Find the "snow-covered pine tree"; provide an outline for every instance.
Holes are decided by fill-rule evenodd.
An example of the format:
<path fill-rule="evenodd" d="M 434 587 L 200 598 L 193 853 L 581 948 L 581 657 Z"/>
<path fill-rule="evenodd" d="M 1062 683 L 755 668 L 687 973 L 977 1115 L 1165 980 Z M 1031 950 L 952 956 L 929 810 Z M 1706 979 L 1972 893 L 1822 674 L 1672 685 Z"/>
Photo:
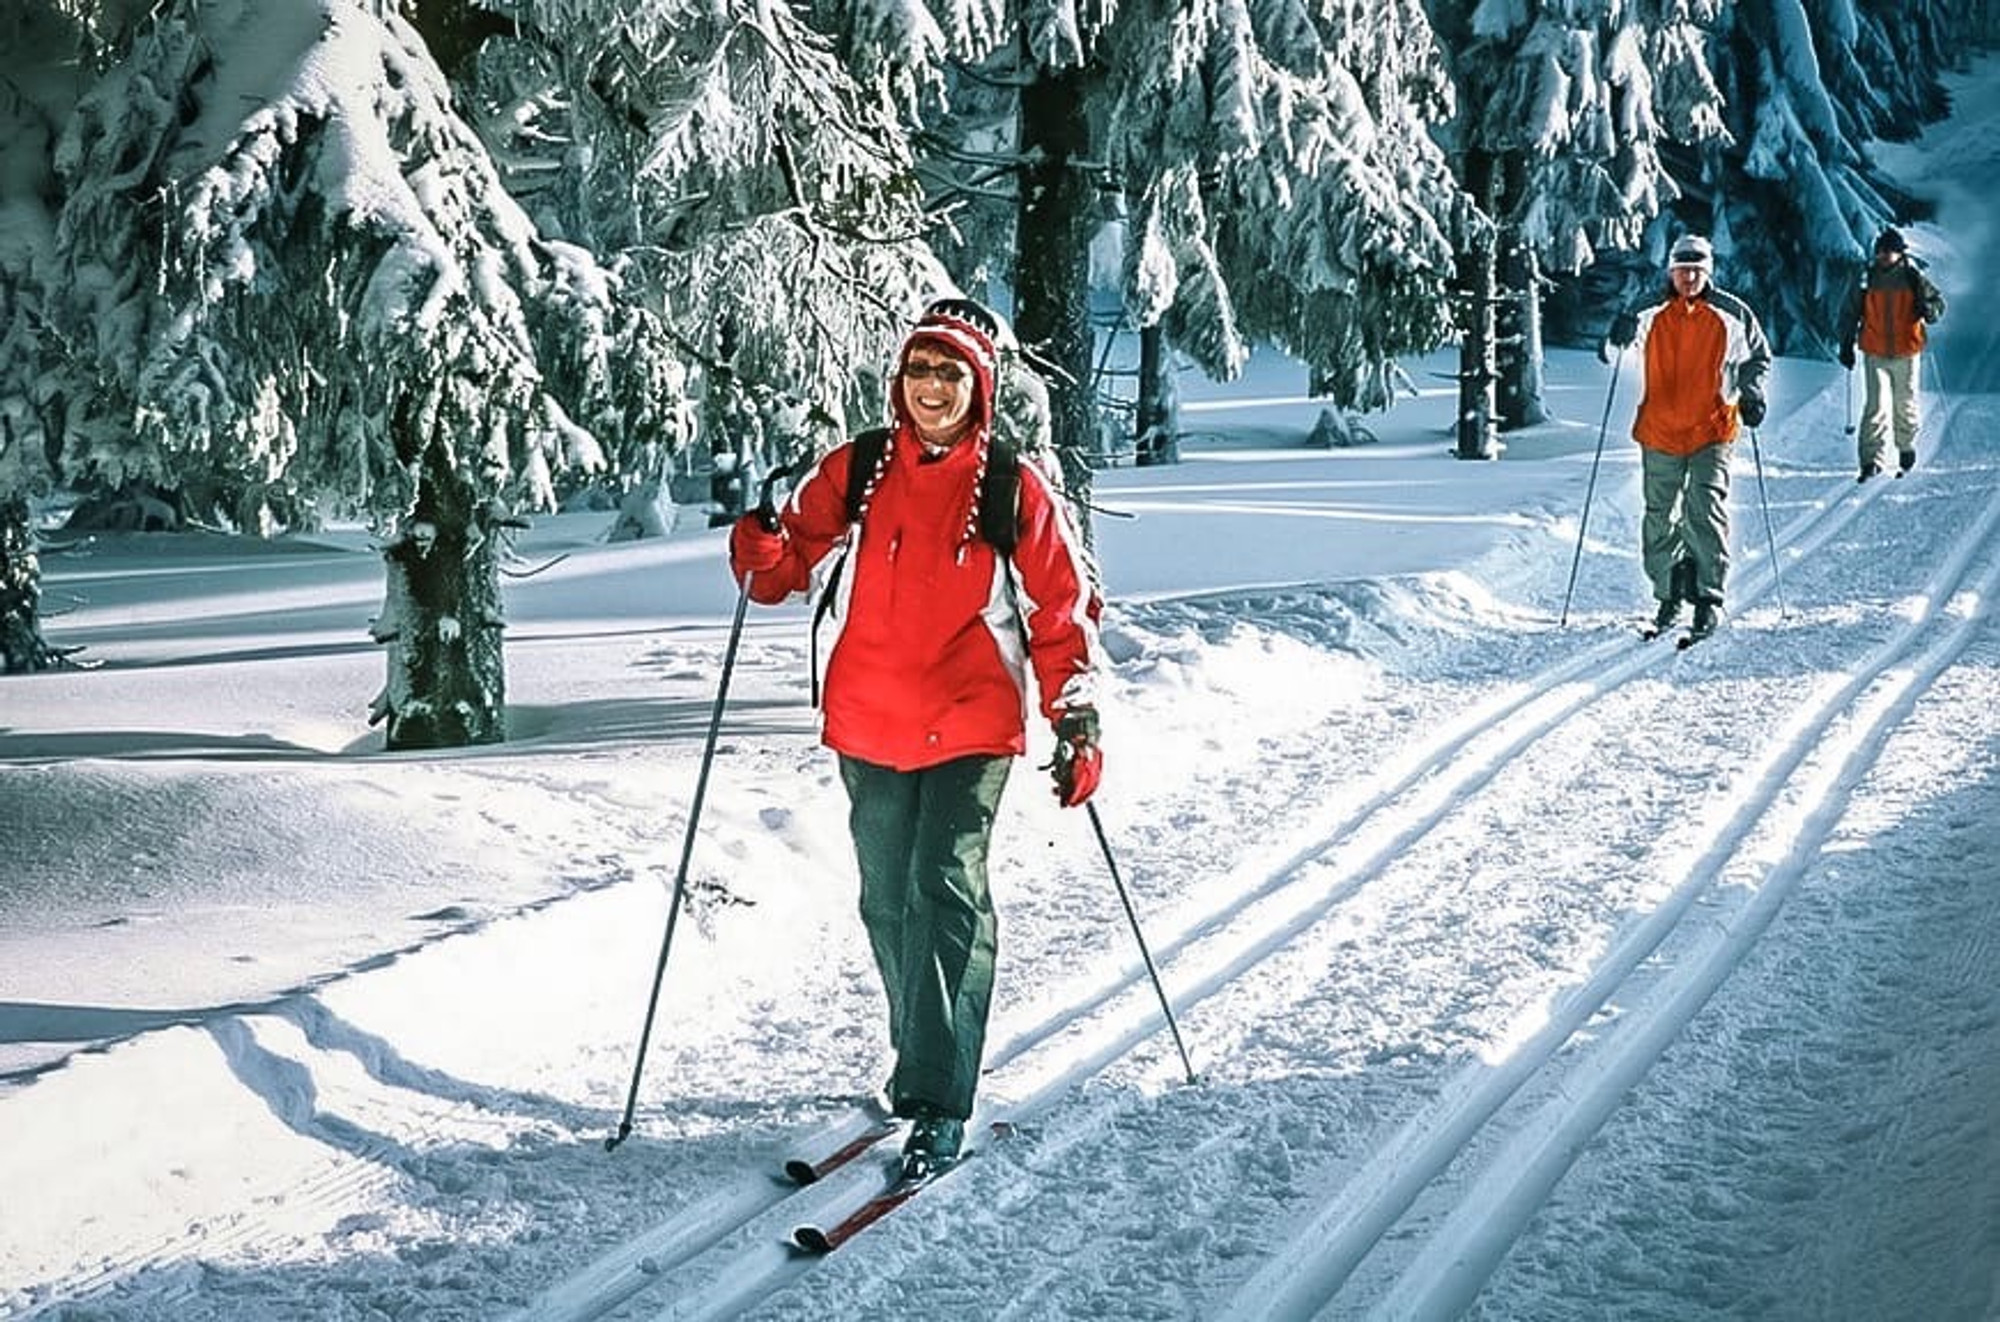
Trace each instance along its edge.
<path fill-rule="evenodd" d="M 655 311 L 658 329 L 690 364 L 688 382 L 641 383 L 641 393 L 697 397 L 682 416 L 627 430 L 614 462 L 633 481 L 665 478 L 679 444 L 661 444 L 660 429 L 702 435 L 712 463 L 747 490 L 770 464 L 804 456 L 842 433 L 879 422 L 886 408 L 885 374 L 897 341 L 924 300 L 950 284 L 924 242 L 927 227 L 902 130 L 890 109 L 864 93 L 824 36 L 806 25 L 792 7 L 737 0 L 524 0 L 503 6 L 511 29 L 483 40 L 467 92 L 510 186 L 544 229 L 597 253 Z"/>
<path fill-rule="evenodd" d="M 52 646 L 42 634 L 40 564 L 31 500 L 49 496 L 60 480 L 50 458 L 53 437 L 60 435 L 64 399 L 50 384 L 58 352 L 43 306 L 43 283 L 55 244 L 55 219 L 47 200 L 55 194 L 52 146 L 82 89 L 89 35 L 74 18 L 42 5 L 19 5 L 0 10 L 0 50 L 7 54 L 0 76 L 0 674 L 48 669 L 77 649 Z"/>
<path fill-rule="evenodd" d="M 1052 440 L 1063 483 L 1081 507 L 1086 501 L 1097 440 L 1087 273 L 1099 162 L 1092 157 L 1096 70 L 1093 53 L 1116 0 L 818 0 L 810 7 L 815 25 L 831 35 L 848 66 L 879 104 L 892 109 L 918 146 L 917 170 L 935 226 L 931 241 L 956 285 L 982 298 L 997 284 L 1011 291 L 1015 336 L 1046 387 Z"/>
<path fill-rule="evenodd" d="M 1822 61 L 1823 76 L 1837 111 L 1853 140 L 1908 141 L 1926 124 L 1949 113 L 1949 101 L 1937 74 L 1963 65 L 1966 55 L 1983 37 L 1975 7 L 1931 0 L 1809 0 L 1807 14 Z"/>
<path fill-rule="evenodd" d="M 1699 145 L 1722 135 L 1721 96 L 1705 66 L 1699 21 L 1713 20 L 1717 2 L 1613 5 L 1554 0 L 1437 0 L 1431 11 L 1451 49 L 1461 111 L 1448 136 L 1462 177 L 1496 223 L 1463 258 L 1460 455 L 1483 458 L 1492 450 L 1492 422 L 1505 430 L 1541 421 L 1541 296 L 1545 275 L 1575 276 L 1607 249 L 1634 249 L 1664 205 L 1680 195 L 1660 152 L 1667 141 Z"/>
<path fill-rule="evenodd" d="M 1451 235 L 1470 217 L 1424 125 L 1443 111 L 1450 90 L 1416 4 L 1300 6 L 1280 0 L 1230 0 L 1190 7 L 1161 0 L 996 0 L 951 4 L 901 0 L 823 0 L 816 10 L 858 71 L 920 127 L 920 163 L 933 208 L 952 222 L 941 254 L 965 284 L 1007 283 L 1015 300 L 1018 332 L 1050 378 L 1058 453 L 1073 493 L 1085 493 L 1098 444 L 1088 250 L 1108 212 L 1130 213 L 1124 296 L 1127 323 L 1167 342 L 1221 378 L 1235 374 L 1258 339 L 1281 344 L 1311 364 L 1317 386 L 1345 408 L 1387 402 L 1395 354 L 1433 347 L 1445 333 Z M 1142 425 L 1157 429 L 1165 391 L 1142 382 Z M 1163 373 L 1164 354 L 1145 355 Z"/>
<path fill-rule="evenodd" d="M 386 532 L 388 601 L 372 632 L 389 647 L 389 678 L 373 712 L 394 748 L 494 741 L 505 735 L 498 568 L 504 532 L 519 510 L 549 505 L 557 470 L 603 462 L 591 425 L 617 420 L 612 348 L 631 314 L 615 278 L 578 247 L 545 241 L 506 193 L 418 36 L 383 3 L 293 0 L 238 7 L 171 0 L 107 36 L 112 59 L 65 125 L 55 158 L 61 198 L 54 255 L 41 292 L 60 351 L 61 462 L 67 474 L 113 485 L 140 478 L 180 493 L 185 509 L 253 532 L 308 525 L 336 514 L 369 517 Z"/>
<path fill-rule="evenodd" d="M 1675 210 L 1674 226 L 1709 231 L 1717 241 L 1720 280 L 1757 306 L 1779 352 L 1831 352 L 1833 318 L 1849 280 L 1884 222 L 1920 213 L 1921 203 L 1901 193 L 1873 160 L 1866 134 L 1909 136 L 1915 116 L 1934 117 L 1946 104 L 1939 81 L 1949 51 L 1973 35 L 1974 14 L 1942 0 L 1764 0 L 1724 7 L 1709 45 L 1710 65 L 1724 94 L 1730 146 L 1703 151 L 1695 161 L 1669 160 L 1688 197 Z"/>
<path fill-rule="evenodd" d="M 1781 235 L 1751 240 L 1746 266 L 1765 259 L 1761 252 L 1783 252 L 1796 273 L 1809 277 L 1814 293 L 1805 307 L 1788 309 L 1778 290 L 1764 291 L 1746 270 L 1746 285 L 1777 305 L 1772 318 L 1783 325 L 1779 343 L 1795 351 L 1833 347 L 1832 318 L 1846 288 L 1866 263 L 1876 235 L 1891 220 L 1915 220 L 1928 213 L 1928 203 L 1909 195 L 1873 162 L 1869 142 L 1907 140 L 1951 109 L 1940 77 L 1977 34 L 1965 7 L 1928 0 L 1802 0 L 1800 8 L 1842 151 L 1821 147 L 1833 138 L 1819 114 L 1758 116 L 1752 148 L 1740 163 L 1749 196 L 1762 196 L 1779 208 L 1798 207 L 1797 215 L 1763 219 L 1750 227 L 1755 235 L 1802 219 L 1818 229 L 1814 242 L 1790 247 Z M 1793 59 L 1773 81 L 1782 91 L 1774 100 L 1819 108 L 1801 61 Z M 1804 160 L 1804 192 L 1797 198 L 1765 192 L 1791 160 Z M 1782 5 L 1771 15 L 1797 40 L 1799 14 Z M 1745 225 L 1728 211 L 1741 243 Z"/>
<path fill-rule="evenodd" d="M 1384 407 L 1393 397 L 1396 357 L 1435 348 L 1450 332 L 1448 297 L 1454 248 L 1475 219 L 1430 131 L 1451 113 L 1452 87 L 1428 22 L 1414 2 L 1303 7 L 1253 2 L 1215 5 L 1205 29 L 1180 18 L 1171 5 L 1126 9 L 1107 37 L 1113 73 L 1106 118 L 1111 178 L 1131 198 L 1132 226 L 1124 294 L 1128 314 L 1138 325 L 1162 324 L 1170 344 L 1219 379 L 1233 377 L 1256 342 L 1278 345 L 1309 366 L 1314 390 L 1342 410 Z"/>

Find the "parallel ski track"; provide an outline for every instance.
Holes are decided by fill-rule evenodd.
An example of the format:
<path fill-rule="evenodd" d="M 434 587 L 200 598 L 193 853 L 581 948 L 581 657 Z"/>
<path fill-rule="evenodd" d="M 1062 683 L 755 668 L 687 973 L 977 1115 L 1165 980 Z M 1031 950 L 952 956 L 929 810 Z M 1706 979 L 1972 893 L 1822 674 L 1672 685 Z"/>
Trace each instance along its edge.
<path fill-rule="evenodd" d="M 1244 861 L 1210 891 L 1231 898 L 1153 944 L 1178 1012 L 1222 991 L 1317 925 L 1447 819 L 1461 800 L 1488 784 L 1524 752 L 1648 669 L 1672 663 L 1674 649 L 1640 640 L 1620 627 L 1618 633 L 1533 676 L 1511 692 L 1475 707 L 1443 729 L 1364 798 L 1309 822 L 1279 846 Z M 828 1216 L 858 1200 L 877 1177 L 875 1162 L 861 1162 L 817 1186 L 793 1192 L 758 1174 L 614 1247 L 573 1275 L 550 1286 L 515 1316 L 519 1321 L 602 1318 L 671 1282 L 673 1302 L 645 1315 L 677 1319 L 730 1317 L 782 1289 L 813 1264 L 789 1254 L 782 1242 L 792 1225 Z M 1423 1161 L 1376 1164 L 1376 1183 L 1350 1186 L 1321 1220 L 1337 1222 L 1344 1249 L 1310 1233 L 1281 1253 L 1332 1264 L 1273 1287 L 1255 1280 L 1249 1302 L 1331 1277 L 1337 1283 L 1490 1116 L 1569 1035 L 1552 1031 L 1515 1054 L 1510 1086 L 1490 1085 L 1476 1096 L 1446 1100 L 1452 1114 L 1430 1113 L 1404 1141 Z M 1162 1025 L 1141 971 L 1128 968 L 1077 994 L 1068 1004 L 992 1046 L 989 1073 L 1030 1075 L 1028 1086 L 1009 1090 L 1011 1119 L 1036 1120 L 1061 1096 L 1157 1035 Z M 1835 537 L 1891 484 L 1880 481 L 1857 487 L 1846 481 L 1775 534 L 1780 555 L 1801 560 Z M 1762 555 L 1737 572 L 1737 601 L 1753 605 L 1772 591 L 1777 576 Z M 1623 980 L 1622 972 L 1593 1000 L 1601 975 L 1571 997 L 1579 1022 L 1587 1020 Z M 1381 843 L 1351 866 L 1317 866 L 1364 833 Z M 829 1148 L 868 1123 L 860 1111 L 811 1140 Z M 1687 909 L 1683 903 L 1648 926 L 1660 929 L 1643 948 L 1653 950 Z M 1745 549 L 1763 551 L 1763 538 L 1744 537 Z"/>
<path fill-rule="evenodd" d="M 2000 581 L 2000 557 L 1994 547 L 2000 504 L 1990 503 L 1932 575 L 1917 614 L 1858 664 L 1845 684 L 1795 711 L 1787 738 L 1746 775 L 1740 804 L 1660 906 L 1620 935 L 1587 979 L 1550 1008 L 1547 1024 L 1503 1061 L 1468 1069 L 1384 1143 L 1319 1207 L 1302 1215 L 1294 1232 L 1232 1302 L 1228 1316 L 1309 1318 L 1339 1300 L 1342 1315 L 1445 1320 L 1463 1312 L 1586 1143 L 1749 953 L 1835 829 L 1849 800 L 1915 706 L 1988 623 Z M 1427 1204 L 1421 1248 L 1399 1241 L 1400 1266 L 1380 1300 L 1351 1302 L 1340 1295 L 1356 1268 L 1383 1244 L 1419 1197 L 1478 1142 L 1488 1146 L 1475 1172 L 1451 1191 L 1445 1208 Z M 1735 906 L 1717 900 L 1720 879 L 1779 809 L 1788 789 L 1808 804 L 1806 816 L 1750 895 Z M 1509 1125 L 1497 1119 L 1511 1101 L 1527 1092 L 1545 1100 Z M 1672 939 L 1676 958 L 1663 971 L 1645 969 L 1647 961 Z M 1621 1013 L 1593 1027 L 1590 1043 L 1571 1039 L 1613 1004 Z M 1689 914 L 1714 909 L 1728 916 L 1689 923 Z M 1950 605 L 1970 593 L 1971 609 L 1952 614 Z"/>

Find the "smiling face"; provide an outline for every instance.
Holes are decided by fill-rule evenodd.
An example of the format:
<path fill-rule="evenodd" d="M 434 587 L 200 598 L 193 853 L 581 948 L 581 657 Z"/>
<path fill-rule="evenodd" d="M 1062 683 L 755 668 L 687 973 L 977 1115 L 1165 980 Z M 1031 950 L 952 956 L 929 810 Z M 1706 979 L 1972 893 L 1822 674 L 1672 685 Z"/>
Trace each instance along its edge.
<path fill-rule="evenodd" d="M 972 364 L 938 340 L 921 339 L 912 344 L 905 355 L 899 378 L 903 404 L 922 441 L 931 446 L 949 446 L 963 437 L 970 429 L 977 388 Z"/>

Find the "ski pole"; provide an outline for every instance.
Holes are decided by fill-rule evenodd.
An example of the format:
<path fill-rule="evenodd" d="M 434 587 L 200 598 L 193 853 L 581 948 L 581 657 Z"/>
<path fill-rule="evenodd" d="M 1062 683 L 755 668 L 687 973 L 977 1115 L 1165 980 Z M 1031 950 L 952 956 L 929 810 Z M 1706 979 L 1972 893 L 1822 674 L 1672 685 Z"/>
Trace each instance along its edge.
<path fill-rule="evenodd" d="M 1844 434 L 1853 435 L 1856 429 L 1853 414 L 1853 368 L 1847 368 L 1844 373 L 1843 390 L 1844 418 Z"/>
<path fill-rule="evenodd" d="M 1606 398 L 1579 526 L 1579 531 L 1558 627 L 1565 627 L 1578 572 L 1591 506 L 1608 429 L 1608 422 L 1626 346 L 1621 345 L 1615 359 Z"/>
<path fill-rule="evenodd" d="M 1187 1082 L 1193 1086 L 1199 1082 L 1139 923 L 1134 907 L 1119 872 L 1095 804 L 1087 800 L 1084 805 L 1135 938 L 1184 1068 Z"/>
<path fill-rule="evenodd" d="M 617 1133 L 604 1141 L 605 1151 L 611 1152 L 630 1135 L 646 1053 L 654 1023 L 662 984 L 685 892 L 690 861 L 726 701 L 726 697 L 745 621 L 753 574 L 746 572 L 739 590 L 687 823 L 662 943 L 660 947 L 628 1095 Z M 774 482 L 790 472 L 790 465 L 779 465 L 764 478 L 757 514 L 765 529 L 775 531 L 779 525 L 773 501 Z"/>
<path fill-rule="evenodd" d="M 1758 429 L 1753 427 L 1750 432 L 1758 484 L 1759 497 L 1767 536 L 1767 544 L 1781 619 L 1788 617 L 1788 610 L 1785 602 L 1774 534 L 1765 483 L 1764 467 L 1762 463 Z"/>

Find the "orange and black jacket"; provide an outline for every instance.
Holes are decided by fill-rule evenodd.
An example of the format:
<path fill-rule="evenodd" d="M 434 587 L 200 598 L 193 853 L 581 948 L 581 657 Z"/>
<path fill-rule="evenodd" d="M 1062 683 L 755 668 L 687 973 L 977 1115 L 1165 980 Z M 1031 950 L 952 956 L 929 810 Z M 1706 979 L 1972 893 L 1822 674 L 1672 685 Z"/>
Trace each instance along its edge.
<path fill-rule="evenodd" d="M 1905 257 L 1888 263 L 1873 262 L 1850 291 L 1841 310 L 1837 330 L 1842 346 L 1850 350 L 1857 345 L 1863 353 L 1875 357 L 1902 358 L 1917 355 L 1927 343 L 1926 325 L 1940 319 L 1945 303 L 1938 289 Z"/>
<path fill-rule="evenodd" d="M 1757 318 L 1739 297 L 1711 286 L 1690 300 L 1669 290 L 1659 301 L 1637 310 L 1637 340 L 1644 357 L 1644 393 L 1633 424 L 1633 437 L 1644 447 L 1684 457 L 1713 444 L 1734 441 L 1738 431 L 1738 403 L 1745 394 L 1762 398 L 1773 355 Z"/>

